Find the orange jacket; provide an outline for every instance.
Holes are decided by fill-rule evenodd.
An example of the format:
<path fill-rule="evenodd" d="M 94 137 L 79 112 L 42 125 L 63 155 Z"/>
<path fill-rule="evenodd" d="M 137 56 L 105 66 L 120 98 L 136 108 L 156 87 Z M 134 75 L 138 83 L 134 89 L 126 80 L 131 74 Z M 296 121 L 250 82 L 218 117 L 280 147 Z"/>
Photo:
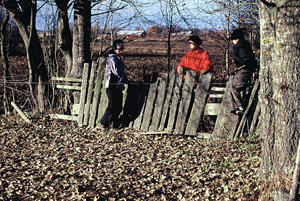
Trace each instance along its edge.
<path fill-rule="evenodd" d="M 201 48 L 195 50 L 191 50 L 184 55 L 180 63 L 178 64 L 177 69 L 178 71 L 178 67 L 181 66 L 185 69 L 189 69 L 197 71 L 197 77 L 199 76 L 200 72 L 202 69 L 206 70 L 210 70 L 212 66 L 212 64 L 210 60 L 210 57 L 207 51 Z"/>

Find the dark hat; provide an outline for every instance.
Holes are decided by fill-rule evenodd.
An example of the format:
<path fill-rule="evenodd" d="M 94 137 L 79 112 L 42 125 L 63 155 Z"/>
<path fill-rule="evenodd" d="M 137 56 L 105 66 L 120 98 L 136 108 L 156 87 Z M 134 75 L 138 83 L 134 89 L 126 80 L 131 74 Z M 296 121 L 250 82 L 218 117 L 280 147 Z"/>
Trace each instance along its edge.
<path fill-rule="evenodd" d="M 114 50 L 117 49 L 117 46 L 121 46 L 123 43 L 124 42 L 120 39 L 117 39 L 113 41 L 113 48 Z"/>
<path fill-rule="evenodd" d="M 233 31 L 230 37 L 231 40 L 238 39 L 244 39 L 244 34 L 243 29 L 239 28 L 241 29 L 237 29 Z"/>
<path fill-rule="evenodd" d="M 197 35 L 193 35 L 189 37 L 189 40 L 192 41 L 199 46 L 202 44 L 202 41 Z"/>

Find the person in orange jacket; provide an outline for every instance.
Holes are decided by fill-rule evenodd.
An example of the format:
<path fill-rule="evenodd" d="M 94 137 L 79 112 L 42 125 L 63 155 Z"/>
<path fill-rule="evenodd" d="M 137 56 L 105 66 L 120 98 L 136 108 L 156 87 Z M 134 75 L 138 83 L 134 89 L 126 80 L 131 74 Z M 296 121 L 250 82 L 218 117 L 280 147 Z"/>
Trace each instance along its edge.
<path fill-rule="evenodd" d="M 181 60 L 182 61 L 178 64 L 177 69 L 178 74 L 184 74 L 185 70 L 193 70 L 197 71 L 196 81 L 198 80 L 199 76 L 210 70 L 212 67 L 212 63 L 209 55 L 207 51 L 200 47 L 201 43 L 202 45 L 202 41 L 197 35 L 193 35 L 189 37 L 189 43 L 190 51 L 185 54 Z"/>

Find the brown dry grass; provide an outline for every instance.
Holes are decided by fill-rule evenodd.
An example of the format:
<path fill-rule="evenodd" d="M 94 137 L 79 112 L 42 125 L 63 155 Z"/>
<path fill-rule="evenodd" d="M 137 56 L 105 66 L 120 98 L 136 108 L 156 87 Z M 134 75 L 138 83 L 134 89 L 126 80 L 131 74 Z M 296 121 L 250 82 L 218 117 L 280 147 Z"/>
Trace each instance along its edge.
<path fill-rule="evenodd" d="M 147 37 L 143 38 L 139 38 L 126 44 L 126 49 L 125 54 L 127 54 L 127 70 L 131 76 L 135 79 L 139 79 L 142 69 L 147 73 L 156 72 L 158 73 L 170 71 L 172 69 L 167 69 L 167 39 L 160 37 L 161 38 L 153 37 Z M 215 82 L 225 82 L 225 56 L 224 58 L 226 44 L 224 40 L 219 36 L 211 32 L 212 35 L 200 35 L 200 37 L 203 41 L 202 47 L 208 51 L 211 57 L 214 66 L 212 70 L 213 72 L 213 78 Z M 171 44 L 172 48 L 171 53 L 171 68 L 175 68 L 178 64 L 185 53 L 189 50 L 188 41 L 188 36 L 182 36 L 180 37 L 173 37 L 171 40 Z M 137 73 L 132 75 L 132 71 L 133 72 Z"/>
<path fill-rule="evenodd" d="M 183 55 L 189 50 L 188 43 L 188 35 L 183 36 L 173 36 L 171 39 L 171 44 L 172 48 L 171 53 L 171 66 L 169 70 L 167 67 L 167 38 L 161 37 L 150 37 L 131 39 L 125 39 L 126 45 L 125 53 L 126 59 L 126 70 L 130 82 L 139 82 L 143 81 L 145 75 L 150 75 L 155 72 L 156 73 L 169 72 L 178 65 Z M 28 85 L 29 71 L 26 56 L 10 56 L 9 59 L 9 81 L 8 86 L 12 89 L 16 89 L 14 95 L 19 103 L 22 105 L 28 100 L 28 96 L 24 96 L 24 94 L 29 94 Z M 225 69 L 224 52 L 225 42 L 221 37 L 214 33 L 204 34 L 200 35 L 200 37 L 203 41 L 202 47 L 208 51 L 211 56 L 214 65 L 213 70 L 213 83 L 225 83 Z M 58 69 L 59 73 L 59 76 L 64 76 L 65 67 L 62 61 L 62 58 L 59 58 L 58 67 L 49 68 L 49 74 L 53 74 L 53 71 Z M 3 113 L 3 102 L 0 103 L 0 113 Z M 3 87 L 1 87 L 0 92 L 2 99 L 3 91 Z M 104 43 L 109 44 L 111 40 L 107 39 Z M 99 47 L 99 43 L 96 43 L 96 52 Z M 0 76 L 3 77 L 3 70 L 0 71 Z M 1 79 L 1 83 L 3 86 L 3 79 Z"/>

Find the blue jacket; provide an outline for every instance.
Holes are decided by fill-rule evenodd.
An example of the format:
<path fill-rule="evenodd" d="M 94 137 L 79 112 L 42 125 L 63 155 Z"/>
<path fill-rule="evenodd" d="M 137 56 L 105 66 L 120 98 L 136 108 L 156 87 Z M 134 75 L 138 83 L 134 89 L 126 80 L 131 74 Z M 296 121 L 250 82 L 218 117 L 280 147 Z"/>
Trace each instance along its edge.
<path fill-rule="evenodd" d="M 106 67 L 106 79 L 105 88 L 115 87 L 122 90 L 125 88 L 124 85 L 124 83 L 128 83 L 128 81 L 125 72 L 125 66 L 123 62 L 121 61 L 120 57 L 116 54 L 113 53 L 108 55 L 110 56 L 107 58 Z"/>

